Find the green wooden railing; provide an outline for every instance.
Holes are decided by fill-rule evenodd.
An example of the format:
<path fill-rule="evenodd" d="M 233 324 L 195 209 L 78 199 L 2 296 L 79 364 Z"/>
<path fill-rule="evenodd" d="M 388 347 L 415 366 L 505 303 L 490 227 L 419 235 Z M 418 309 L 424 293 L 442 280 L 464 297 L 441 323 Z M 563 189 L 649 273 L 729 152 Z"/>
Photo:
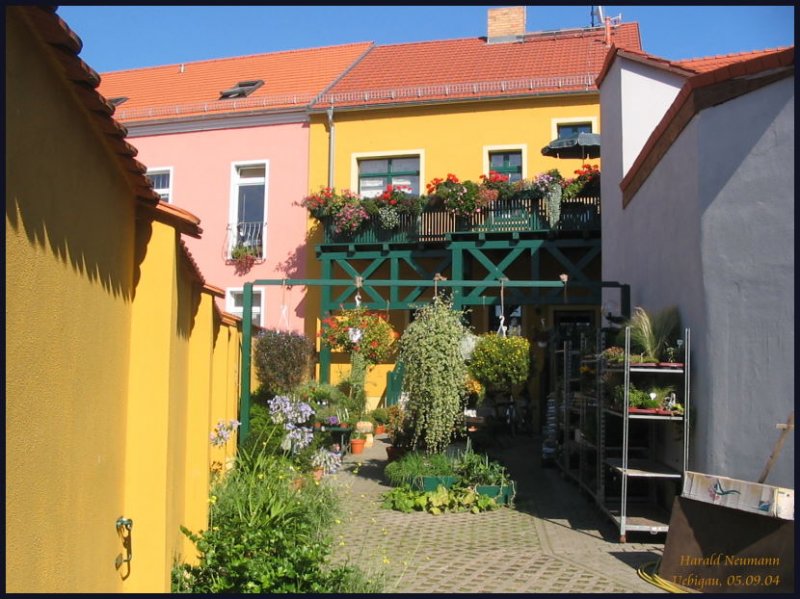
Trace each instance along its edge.
<path fill-rule="evenodd" d="M 567 231 L 600 231 L 600 197 L 578 197 L 562 201 L 560 205 L 560 217 L 552 225 L 547 202 L 526 198 L 517 198 L 495 203 L 481 212 L 465 217 L 459 217 L 442 209 L 426 209 L 419 215 L 401 214 L 398 226 L 390 230 L 383 228 L 376 216 L 370 216 L 355 233 L 346 234 L 336 233 L 334 221 L 330 217 L 322 218 L 325 244 L 345 243 L 413 243 L 423 241 L 440 241 L 455 233 L 497 233 Z"/>

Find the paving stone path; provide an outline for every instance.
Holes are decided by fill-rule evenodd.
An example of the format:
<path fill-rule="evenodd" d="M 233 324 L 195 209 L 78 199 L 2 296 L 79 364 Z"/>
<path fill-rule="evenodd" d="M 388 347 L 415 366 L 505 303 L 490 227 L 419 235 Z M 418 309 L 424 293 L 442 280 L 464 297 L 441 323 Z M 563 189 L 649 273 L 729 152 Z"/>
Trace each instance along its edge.
<path fill-rule="evenodd" d="M 556 468 L 542 468 L 537 451 L 538 445 L 533 438 L 519 436 L 491 454 L 507 466 L 517 484 L 517 496 L 514 507 L 477 514 L 464 513 L 433 515 L 421 512 L 407 514 L 380 508 L 380 495 L 390 488 L 383 479 L 388 439 L 380 437 L 362 455 L 346 455 L 344 469 L 324 481 L 339 488 L 343 497 L 344 515 L 334 529 L 335 560 L 349 562 L 383 578 L 387 593 L 653 593 L 662 591 L 639 578 L 635 568 L 661 557 L 665 536 L 643 535 L 626 544 L 618 544 L 618 532 L 587 496 L 579 492 L 577 486 L 563 479 Z"/>

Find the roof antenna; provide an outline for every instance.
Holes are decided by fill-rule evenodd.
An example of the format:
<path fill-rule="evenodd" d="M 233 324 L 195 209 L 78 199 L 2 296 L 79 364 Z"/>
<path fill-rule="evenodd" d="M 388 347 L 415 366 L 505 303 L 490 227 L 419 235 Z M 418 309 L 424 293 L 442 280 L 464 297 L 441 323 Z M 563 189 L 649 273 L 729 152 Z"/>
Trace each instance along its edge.
<path fill-rule="evenodd" d="M 602 6 L 592 6 L 591 11 L 591 27 L 602 26 L 605 20 Z"/>

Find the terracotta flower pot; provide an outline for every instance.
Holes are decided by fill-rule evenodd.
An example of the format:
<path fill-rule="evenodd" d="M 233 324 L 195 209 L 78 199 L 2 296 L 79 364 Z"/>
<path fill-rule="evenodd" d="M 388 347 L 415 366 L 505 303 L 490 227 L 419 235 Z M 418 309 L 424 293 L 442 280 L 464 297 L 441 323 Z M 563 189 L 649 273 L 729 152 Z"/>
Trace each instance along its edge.
<path fill-rule="evenodd" d="M 313 474 L 314 479 L 315 481 L 319 481 L 323 478 L 324 470 L 321 468 L 316 468 L 318 469 L 314 469 Z"/>
<path fill-rule="evenodd" d="M 381 424 L 377 424 L 375 428 L 375 435 L 381 435 L 386 433 L 386 429 L 385 425 Z"/>
<path fill-rule="evenodd" d="M 363 453 L 364 448 L 365 444 L 365 439 L 352 439 L 350 442 L 351 453 L 355 455 L 355 454 L 359 454 Z"/>

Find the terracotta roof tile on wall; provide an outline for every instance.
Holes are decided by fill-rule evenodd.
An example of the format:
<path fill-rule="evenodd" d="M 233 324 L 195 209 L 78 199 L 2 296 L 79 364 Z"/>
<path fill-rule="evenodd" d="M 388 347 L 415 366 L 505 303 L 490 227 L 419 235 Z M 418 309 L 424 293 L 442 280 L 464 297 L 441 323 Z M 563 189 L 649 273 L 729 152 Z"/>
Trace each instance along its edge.
<path fill-rule="evenodd" d="M 595 90 L 594 80 L 602 65 L 608 49 L 603 28 L 588 28 L 580 30 L 527 34 L 522 42 L 488 44 L 484 38 L 472 38 L 379 46 L 373 49 L 318 101 L 313 107 L 379 105 L 500 97 Z M 630 23 L 612 28 L 612 42 L 625 47 L 640 48 L 638 24 Z"/>
<path fill-rule="evenodd" d="M 763 57 L 786 50 L 787 46 L 774 49 L 769 49 L 736 53 L 707 57 L 676 60 L 672 60 L 650 54 L 641 50 L 637 50 L 630 48 L 614 48 L 608 54 L 597 80 L 597 86 L 601 84 L 616 56 L 619 56 L 648 64 L 652 66 L 673 72 L 686 77 L 719 69 L 726 66 L 739 65 L 754 58 Z"/>
<path fill-rule="evenodd" d="M 145 177 L 146 167 L 136 160 L 137 150 L 125 141 L 128 130 L 112 118 L 114 108 L 95 90 L 101 80 L 98 74 L 77 56 L 83 46 L 80 39 L 55 12 L 56 6 L 21 6 L 8 8 L 20 10 L 36 35 L 45 43 L 53 47 L 53 55 L 59 64 L 66 79 L 72 83 L 75 94 L 89 112 L 95 125 L 105 136 L 111 149 L 116 155 L 138 199 L 153 205 L 157 204 L 160 198 L 153 190 L 149 180 Z"/>
<path fill-rule="evenodd" d="M 127 97 L 127 101 L 117 108 L 116 118 L 125 121 L 143 121 L 173 117 L 177 118 L 197 115 L 247 112 L 259 110 L 302 109 L 370 48 L 370 41 L 337 46 L 269 53 L 231 58 L 104 73 L 99 88 L 106 98 Z M 264 84 L 244 98 L 220 100 L 220 92 L 232 88 L 240 81 L 263 80 Z"/>
<path fill-rule="evenodd" d="M 671 105 L 648 138 L 639 154 L 620 184 L 623 194 L 623 206 L 627 205 L 667 151 L 696 114 L 705 109 L 728 101 L 786 77 L 794 76 L 794 46 L 789 47 L 682 61 L 686 67 L 691 66 L 697 72 L 688 78 Z"/>
<path fill-rule="evenodd" d="M 693 71 L 696 73 L 702 73 L 718 69 L 719 68 L 761 57 L 765 57 L 786 50 L 791 47 L 779 47 L 779 48 L 759 50 L 698 58 L 684 59 L 673 61 L 673 64 Z"/>

